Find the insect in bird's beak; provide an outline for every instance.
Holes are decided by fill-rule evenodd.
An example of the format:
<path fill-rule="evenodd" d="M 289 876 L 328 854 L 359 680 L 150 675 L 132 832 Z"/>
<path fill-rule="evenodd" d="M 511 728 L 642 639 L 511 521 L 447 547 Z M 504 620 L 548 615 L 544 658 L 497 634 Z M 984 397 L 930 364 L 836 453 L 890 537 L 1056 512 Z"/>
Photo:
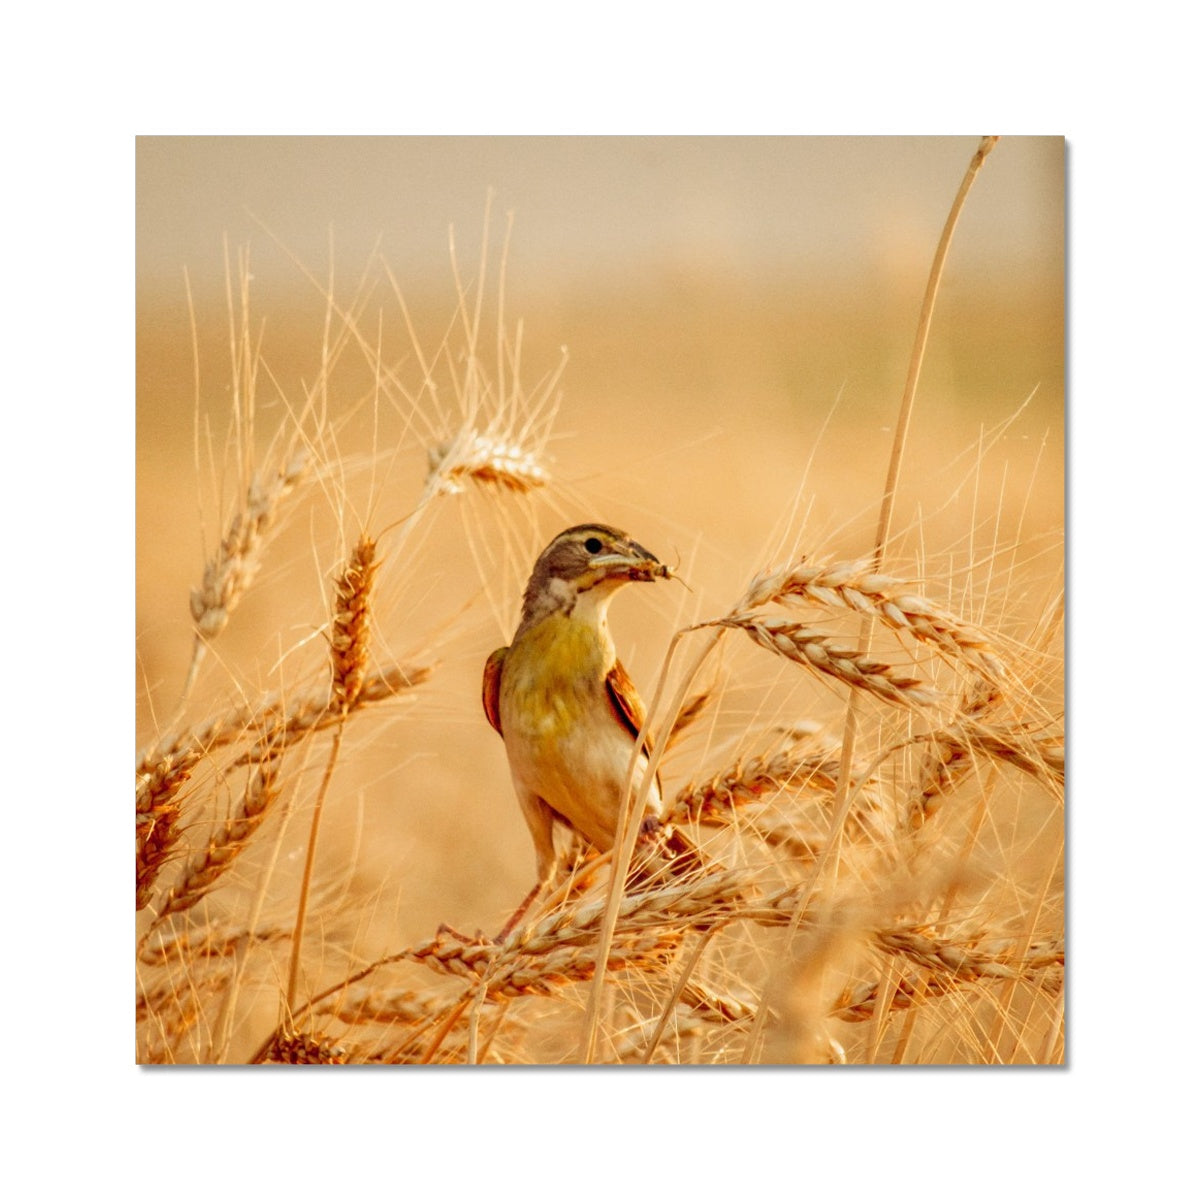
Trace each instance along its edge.
<path fill-rule="evenodd" d="M 589 563 L 590 567 L 609 571 L 614 575 L 620 575 L 632 582 L 642 582 L 675 578 L 671 568 L 654 557 L 651 553 L 635 543 L 627 553 L 613 552 L 592 557 Z"/>

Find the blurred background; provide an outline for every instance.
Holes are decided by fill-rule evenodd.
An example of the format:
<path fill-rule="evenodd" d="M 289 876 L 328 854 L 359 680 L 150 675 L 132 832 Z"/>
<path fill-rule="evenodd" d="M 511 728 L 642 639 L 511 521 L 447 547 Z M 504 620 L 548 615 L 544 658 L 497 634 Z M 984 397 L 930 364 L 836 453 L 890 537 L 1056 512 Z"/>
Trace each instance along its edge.
<path fill-rule="evenodd" d="M 422 378 L 397 293 L 428 356 L 455 322 L 458 302 L 452 256 L 467 291 L 480 276 L 490 348 L 501 307 L 510 346 L 519 323 L 525 397 L 559 401 L 544 454 L 554 484 L 536 497 L 450 496 L 380 576 L 378 660 L 438 659 L 415 722 L 401 714 L 364 733 L 322 843 L 324 859 L 371 913 L 346 938 L 363 954 L 428 935 L 442 919 L 465 929 L 496 927 L 532 881 L 533 855 L 509 783 L 501 745 L 479 710 L 479 675 L 488 651 L 508 640 L 532 557 L 562 526 L 590 518 L 622 526 L 683 573 L 692 589 L 627 589 L 612 608 L 622 659 L 648 692 L 673 629 L 728 609 L 755 571 L 800 556 L 868 554 L 931 255 L 978 138 L 139 138 L 137 158 L 137 648 L 139 745 L 159 736 L 181 691 L 193 640 L 187 601 L 238 495 L 224 440 L 231 412 L 230 295 L 239 311 L 238 255 L 249 254 L 250 326 L 262 356 L 256 434 L 262 447 L 319 376 L 329 288 L 415 394 Z M 990 156 L 968 200 L 947 263 L 899 489 L 894 557 L 908 566 L 930 562 L 932 592 L 1016 636 L 1061 582 L 1064 420 L 1064 141 L 1057 137 L 1004 137 Z M 209 658 L 188 706 L 189 721 L 279 683 L 301 646 L 321 660 L 320 633 L 337 554 L 368 514 L 373 531 L 404 517 L 421 490 L 429 435 L 454 425 L 393 393 L 380 403 L 370 363 L 347 352 L 326 395 L 341 464 L 336 485 L 279 533 L 263 572 Z M 973 593 L 964 566 L 993 556 L 1012 566 L 1001 595 Z M 762 712 L 735 694 L 722 715 L 735 747 L 737 722 Z M 837 710 L 833 693 L 798 699 L 799 717 Z"/>
<path fill-rule="evenodd" d="M 767 137 L 633 137 L 151 138 L 138 141 L 138 284 L 144 299 L 178 290 L 182 267 L 189 268 L 197 295 L 222 295 L 221 244 L 264 239 L 264 226 L 306 264 L 325 260 L 332 231 L 341 259 L 356 264 L 376 245 L 409 285 L 445 286 L 446 230 L 453 223 L 460 239 L 477 238 L 484 193 L 495 188 L 498 212 L 516 212 L 514 285 L 560 302 L 578 291 L 626 292 L 638 282 L 665 275 L 787 282 L 806 277 L 850 288 L 883 282 L 904 285 L 906 271 L 926 272 L 930 248 L 977 138 Z M 984 273 L 1011 285 L 1019 278 L 1053 290 L 1063 265 L 1064 141 L 1048 138 L 1003 138 L 965 212 L 951 274 L 964 279 Z M 296 288 L 295 272 L 279 257 L 258 264 L 257 287 L 273 298 Z"/>

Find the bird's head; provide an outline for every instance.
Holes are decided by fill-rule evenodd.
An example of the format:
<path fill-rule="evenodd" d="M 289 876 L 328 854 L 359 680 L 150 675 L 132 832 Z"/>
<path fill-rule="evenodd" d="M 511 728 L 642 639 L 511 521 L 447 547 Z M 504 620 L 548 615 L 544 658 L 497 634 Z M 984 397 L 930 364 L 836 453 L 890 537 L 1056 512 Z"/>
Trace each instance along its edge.
<path fill-rule="evenodd" d="M 572 527 L 557 535 L 535 562 L 525 594 L 521 623 L 525 624 L 557 611 L 571 612 L 579 602 L 594 603 L 602 610 L 617 588 L 629 582 L 646 582 L 673 577 L 671 569 L 624 532 L 605 525 L 585 524 Z"/>

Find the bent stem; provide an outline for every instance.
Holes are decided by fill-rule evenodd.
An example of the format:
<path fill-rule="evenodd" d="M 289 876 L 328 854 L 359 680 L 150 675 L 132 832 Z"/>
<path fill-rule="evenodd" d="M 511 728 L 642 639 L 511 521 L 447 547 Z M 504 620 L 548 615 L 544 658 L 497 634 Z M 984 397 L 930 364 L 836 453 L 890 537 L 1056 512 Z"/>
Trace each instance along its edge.
<path fill-rule="evenodd" d="M 997 136 L 987 136 L 982 139 L 968 167 L 948 215 L 932 263 L 924 295 L 894 438 L 872 559 L 877 569 L 881 564 L 885 545 L 889 536 L 897 485 L 934 308 L 949 247 L 968 194 L 981 167 L 998 140 Z"/>
<path fill-rule="evenodd" d="M 967 197 L 981 167 L 998 140 L 997 136 L 984 136 L 967 168 L 946 220 L 932 262 L 923 299 L 894 437 L 871 560 L 876 570 L 881 567 L 892 524 L 895 497 L 935 304 L 950 244 Z M 827 864 L 832 862 L 835 879 L 841 856 L 840 852 L 844 825 L 857 790 L 851 788 L 852 768 L 857 737 L 859 695 L 852 689 L 847 702 L 839 775 L 830 838 L 821 857 L 815 865 L 812 879 L 801 903 L 796 906 L 784 940 L 784 960 L 788 958 L 817 882 Z M 766 1003 L 760 1005 L 747 1047 L 745 1061 L 752 1061 L 763 1039 Z M 860 626 L 859 649 L 861 654 L 869 654 L 872 630 L 871 619 L 864 617 Z"/>
<path fill-rule="evenodd" d="M 296 920 L 293 934 L 287 986 L 285 996 L 285 1023 L 290 1024 L 294 1012 L 299 979 L 301 950 L 323 806 L 335 768 L 345 727 L 347 710 L 343 709 L 341 719 L 334 732 L 330 751 L 314 806 L 298 903 Z"/>

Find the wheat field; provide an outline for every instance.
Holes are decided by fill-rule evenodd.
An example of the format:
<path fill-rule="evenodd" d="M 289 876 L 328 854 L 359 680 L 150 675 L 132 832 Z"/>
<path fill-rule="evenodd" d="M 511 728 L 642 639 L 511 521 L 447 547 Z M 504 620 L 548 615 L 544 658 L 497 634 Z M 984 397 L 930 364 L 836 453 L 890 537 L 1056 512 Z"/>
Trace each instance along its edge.
<path fill-rule="evenodd" d="M 139 314 L 136 890 L 137 1059 L 140 1063 L 677 1064 L 1061 1064 L 1065 1061 L 1063 323 L 1062 261 L 1020 262 L 1008 276 L 953 271 L 966 225 L 953 244 L 908 430 L 897 421 L 934 242 L 960 179 L 952 173 L 916 269 L 880 278 L 866 297 L 833 275 L 741 278 L 695 263 L 604 293 L 541 293 L 522 273 L 517 222 L 481 201 L 478 226 L 447 243 L 440 284 L 414 286 L 383 252 L 314 266 L 271 240 L 227 249 L 224 297 L 177 291 Z M 486 655 L 511 637 L 530 565 L 558 530 L 584 520 L 621 526 L 671 566 L 682 581 L 623 591 L 611 610 L 616 645 L 649 706 L 668 806 L 714 867 L 703 875 L 628 888 L 605 854 L 565 855 L 559 884 L 503 943 L 493 938 L 533 880 L 533 851 L 478 690 Z M 260 296 L 254 272 L 263 256 L 289 265 L 297 286 Z M 877 544 L 886 479 L 899 437 L 904 451 L 886 536 Z M 1005 170 L 1003 138 L 976 186 Z"/>

